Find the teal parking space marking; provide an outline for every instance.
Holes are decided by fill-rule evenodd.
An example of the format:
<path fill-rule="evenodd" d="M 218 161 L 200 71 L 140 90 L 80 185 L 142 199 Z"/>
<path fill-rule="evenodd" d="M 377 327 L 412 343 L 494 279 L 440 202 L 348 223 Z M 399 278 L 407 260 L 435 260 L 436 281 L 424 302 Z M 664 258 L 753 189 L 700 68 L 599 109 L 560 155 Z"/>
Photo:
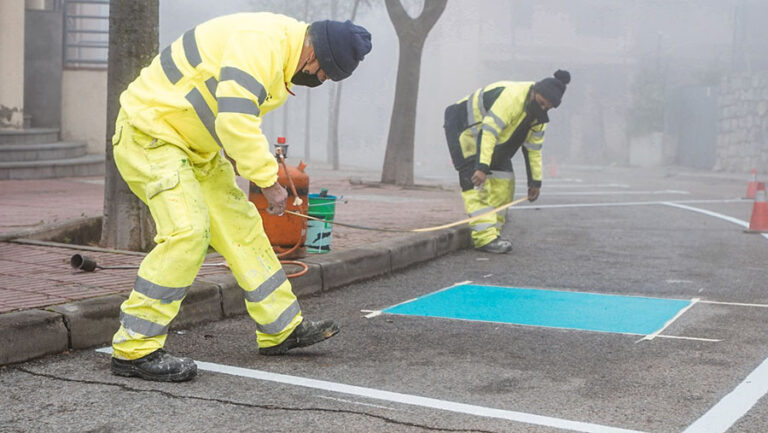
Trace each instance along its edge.
<path fill-rule="evenodd" d="M 661 329 L 681 311 L 692 304 L 690 300 L 668 299 L 553 290 L 461 284 L 384 309 L 381 313 L 445 318 L 535 326 L 642 335 L 649 335 Z"/>

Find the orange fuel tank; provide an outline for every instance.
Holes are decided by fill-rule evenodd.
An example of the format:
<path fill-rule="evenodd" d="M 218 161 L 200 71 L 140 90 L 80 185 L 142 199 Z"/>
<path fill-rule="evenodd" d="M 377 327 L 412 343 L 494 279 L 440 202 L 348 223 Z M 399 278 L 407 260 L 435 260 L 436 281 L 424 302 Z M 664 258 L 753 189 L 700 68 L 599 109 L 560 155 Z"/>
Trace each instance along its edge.
<path fill-rule="evenodd" d="M 266 210 L 269 206 L 268 202 L 258 186 L 251 183 L 249 189 L 249 199 L 257 208 L 261 216 L 266 234 L 276 252 L 280 258 L 300 258 L 306 256 L 306 249 L 304 245 L 306 237 L 307 219 L 286 213 L 281 216 L 269 214 Z M 308 207 L 309 176 L 304 172 L 306 164 L 300 161 L 298 166 L 280 163 L 278 156 L 278 183 L 287 189 L 288 195 L 285 209 L 307 215 Z M 285 144 L 283 136 L 278 138 L 277 152 L 285 155 Z M 290 180 L 292 180 L 301 204 L 295 204 L 296 200 L 290 185 Z"/>

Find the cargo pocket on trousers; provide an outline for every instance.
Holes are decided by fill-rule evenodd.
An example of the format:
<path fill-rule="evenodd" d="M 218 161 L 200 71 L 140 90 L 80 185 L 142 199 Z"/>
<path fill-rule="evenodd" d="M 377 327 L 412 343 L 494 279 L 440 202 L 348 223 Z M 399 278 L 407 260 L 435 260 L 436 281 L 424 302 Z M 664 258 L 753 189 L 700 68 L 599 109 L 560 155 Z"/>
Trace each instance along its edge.
<path fill-rule="evenodd" d="M 178 172 L 172 172 L 156 181 L 148 183 L 146 187 L 146 195 L 148 204 L 156 226 L 157 234 L 155 241 L 157 244 L 164 242 L 169 237 L 177 233 L 182 232 L 191 228 L 191 224 L 188 215 L 189 211 L 185 195 L 180 183 L 180 176 Z"/>

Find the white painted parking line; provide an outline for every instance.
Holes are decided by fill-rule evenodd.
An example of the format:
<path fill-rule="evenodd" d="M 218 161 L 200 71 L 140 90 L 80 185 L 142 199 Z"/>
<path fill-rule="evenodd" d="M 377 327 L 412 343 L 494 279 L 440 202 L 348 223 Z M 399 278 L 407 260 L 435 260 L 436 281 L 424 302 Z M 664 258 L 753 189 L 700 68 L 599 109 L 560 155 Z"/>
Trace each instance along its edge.
<path fill-rule="evenodd" d="M 224 374 L 333 392 L 366 398 L 471 415 L 512 421 L 562 429 L 575 432 L 594 433 L 645 433 L 641 431 L 619 428 L 526 413 L 473 405 L 394 392 L 327 381 L 275 373 L 225 365 L 195 360 L 199 370 Z M 96 352 L 112 354 L 112 347 L 96 348 Z"/>
<path fill-rule="evenodd" d="M 700 213 L 718 218 L 741 226 L 745 228 L 749 228 L 749 223 L 745 221 L 715 212 L 710 211 L 694 207 L 684 205 L 679 203 L 669 202 L 664 202 L 660 204 L 662 204 L 687 210 Z M 764 238 L 768 239 L 768 233 L 760 233 Z"/>
<path fill-rule="evenodd" d="M 768 304 L 741 303 L 733 302 L 712 301 L 710 300 L 701 300 L 698 302 L 703 303 L 720 305 L 737 306 L 751 307 L 764 308 L 768 308 Z"/>
<path fill-rule="evenodd" d="M 691 192 L 678 190 L 665 190 L 643 191 L 623 191 L 612 190 L 608 191 L 580 191 L 558 192 L 553 192 L 549 191 L 545 194 L 548 196 L 581 196 L 588 195 L 592 196 L 607 195 L 659 195 L 663 194 L 676 195 L 689 195 Z M 515 192 L 527 192 L 527 189 L 519 189 Z"/>
<path fill-rule="evenodd" d="M 552 183 L 551 181 L 547 181 L 547 191 L 550 191 L 550 188 L 626 188 L 630 188 L 633 186 L 625 183 L 591 183 L 593 184 L 586 183 Z M 516 189 L 520 191 L 528 191 L 528 188 L 522 187 Z"/>
<path fill-rule="evenodd" d="M 662 202 L 660 204 L 700 213 L 718 218 L 739 225 L 743 227 L 748 228 L 749 224 L 746 222 L 729 216 L 714 212 L 699 208 L 689 206 L 678 203 L 670 202 Z"/>
<path fill-rule="evenodd" d="M 554 184 L 548 181 L 547 184 L 547 189 L 552 188 L 623 188 L 627 189 L 632 186 L 628 184 L 615 183 L 595 184 L 568 183 Z"/>
<path fill-rule="evenodd" d="M 722 399 L 706 413 L 687 428 L 683 433 L 720 433 L 725 432 L 753 407 L 758 400 L 768 393 L 768 359 L 766 359 L 731 392 Z"/>
<path fill-rule="evenodd" d="M 644 206 L 653 205 L 671 205 L 685 203 L 695 204 L 716 203 L 732 203 L 746 201 L 742 199 L 724 199 L 702 200 L 691 199 L 691 200 L 659 201 L 645 201 L 623 202 L 588 203 L 565 204 L 539 205 L 540 204 L 512 207 L 508 208 L 509 211 L 535 210 L 540 209 L 569 208 L 596 207 Z"/>
<path fill-rule="evenodd" d="M 563 429 L 571 431 L 591 433 L 639 433 L 639 431 L 544 416 L 508 410 L 498 409 L 418 396 L 344 384 L 340 383 L 286 375 L 245 368 L 235 367 L 206 362 L 196 361 L 200 370 L 208 371 L 237 376 L 334 392 L 385 401 L 478 416 L 500 419 Z"/>

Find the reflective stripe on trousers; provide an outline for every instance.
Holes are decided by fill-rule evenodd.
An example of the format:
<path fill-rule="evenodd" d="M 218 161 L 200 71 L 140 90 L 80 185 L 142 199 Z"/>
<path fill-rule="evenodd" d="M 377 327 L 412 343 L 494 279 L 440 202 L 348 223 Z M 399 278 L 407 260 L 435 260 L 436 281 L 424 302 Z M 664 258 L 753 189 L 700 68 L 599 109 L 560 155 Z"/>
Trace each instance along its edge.
<path fill-rule="evenodd" d="M 503 174 L 500 176 L 491 176 L 487 178 L 482 190 L 470 189 L 461 192 L 466 211 L 469 216 L 474 216 L 482 214 L 512 201 L 514 194 L 515 182 L 514 177 Z M 501 231 L 506 220 L 506 212 L 502 211 L 476 220 L 470 223 L 472 240 L 475 247 L 481 247 L 491 242 L 501 235 Z M 494 175 L 499 172 L 495 171 Z"/>
<path fill-rule="evenodd" d="M 211 245 L 226 259 L 240 286 L 245 289 L 246 307 L 250 315 L 256 322 L 257 340 L 260 347 L 273 346 L 283 341 L 302 320 L 299 304 L 264 232 L 259 214 L 236 183 L 231 163 L 219 156 L 204 166 L 191 166 L 187 156 L 180 148 L 157 141 L 122 122 L 118 125 L 119 137 L 114 149 L 114 158 L 120 172 L 133 192 L 148 205 L 157 226 L 156 246 L 142 261 L 133 290 L 121 307 L 120 327 L 113 339 L 114 355 L 122 359 L 137 359 L 163 347 L 169 328 Z"/>

